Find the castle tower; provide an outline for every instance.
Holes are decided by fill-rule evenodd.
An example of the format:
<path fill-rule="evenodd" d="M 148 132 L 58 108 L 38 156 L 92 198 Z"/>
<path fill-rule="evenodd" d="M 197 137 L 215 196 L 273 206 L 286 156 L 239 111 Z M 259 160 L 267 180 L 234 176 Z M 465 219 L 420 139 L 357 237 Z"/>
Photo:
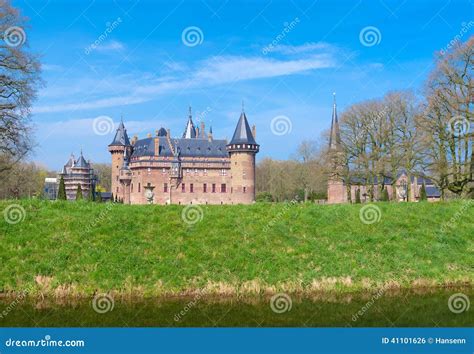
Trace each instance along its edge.
<path fill-rule="evenodd" d="M 259 150 L 259 146 L 256 142 L 249 125 L 243 108 L 233 136 L 230 142 L 226 146 L 227 151 L 229 152 L 231 165 L 231 175 L 232 181 L 231 183 L 234 203 L 238 203 L 248 204 L 255 201 L 255 156 Z"/>
<path fill-rule="evenodd" d="M 123 203 L 126 204 L 130 204 L 130 195 L 131 191 L 130 188 L 132 177 L 132 173 L 128 166 L 129 162 L 129 155 L 128 157 L 129 150 L 125 148 L 124 153 L 123 160 L 123 164 L 120 170 L 120 174 L 119 179 L 122 189 L 123 193 Z"/>
<path fill-rule="evenodd" d="M 120 171 L 124 164 L 124 156 L 131 156 L 131 145 L 125 128 L 122 119 L 115 135 L 114 139 L 110 145 L 109 143 L 108 149 L 112 156 L 112 172 L 111 191 L 114 197 L 117 197 L 123 199 L 124 197 L 123 188 L 120 182 Z"/>
<path fill-rule="evenodd" d="M 344 167 L 343 154 L 341 143 L 340 132 L 337 114 L 336 99 L 335 92 L 334 94 L 333 109 L 331 127 L 329 142 L 329 146 L 330 170 L 328 178 L 328 203 L 331 204 L 347 202 L 347 193 L 343 178 Z"/>

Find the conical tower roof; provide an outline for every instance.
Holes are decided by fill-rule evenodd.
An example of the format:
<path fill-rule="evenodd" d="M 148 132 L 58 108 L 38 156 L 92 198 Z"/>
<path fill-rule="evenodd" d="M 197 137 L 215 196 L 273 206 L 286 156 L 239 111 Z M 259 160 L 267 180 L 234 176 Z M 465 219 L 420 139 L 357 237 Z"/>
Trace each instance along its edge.
<path fill-rule="evenodd" d="M 246 116 L 244 111 L 242 111 L 233 136 L 229 144 L 257 144 L 254 138 Z"/>
<path fill-rule="evenodd" d="M 191 107 L 189 107 L 189 114 L 188 119 L 185 130 L 182 137 L 185 139 L 192 139 L 196 138 L 196 130 L 192 120 Z"/>
<path fill-rule="evenodd" d="M 110 145 L 108 146 L 130 146 L 130 142 L 122 119 L 121 121 L 115 135 L 114 139 Z"/>

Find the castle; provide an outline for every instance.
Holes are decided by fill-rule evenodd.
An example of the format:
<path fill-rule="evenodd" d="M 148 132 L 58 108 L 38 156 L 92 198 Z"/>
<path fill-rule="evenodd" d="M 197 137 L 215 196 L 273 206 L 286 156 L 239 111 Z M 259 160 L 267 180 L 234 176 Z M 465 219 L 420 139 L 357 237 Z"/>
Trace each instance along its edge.
<path fill-rule="evenodd" d="M 387 189 L 389 200 L 406 201 L 414 202 L 420 200 L 420 193 L 422 185 L 424 184 L 428 201 L 436 201 L 440 200 L 441 194 L 439 190 L 430 179 L 415 173 L 409 174 L 403 170 L 398 172 L 397 176 L 385 176 L 382 181 L 377 178 L 368 183 L 362 178 L 351 176 L 349 182 L 347 179 L 348 166 L 345 164 L 343 148 L 341 144 L 340 128 L 337 113 L 335 94 L 334 98 L 328 150 L 331 165 L 328 180 L 327 196 L 329 204 L 355 202 L 357 190 L 363 203 L 370 200 L 371 192 L 374 200 L 381 200 L 381 187 Z"/>
<path fill-rule="evenodd" d="M 77 189 L 80 184 L 84 199 L 88 197 L 90 192 L 95 193 L 95 187 L 97 179 L 89 161 L 86 161 L 81 150 L 79 158 L 77 160 L 72 153 L 67 163 L 63 167 L 56 180 L 56 184 L 59 184 L 61 176 L 64 180 L 66 194 L 67 200 L 75 200 Z M 57 186 L 53 192 L 57 193 Z M 49 179 L 51 183 L 54 180 Z M 55 200 L 56 195 L 54 197 Z"/>
<path fill-rule="evenodd" d="M 255 156 L 260 149 L 256 141 L 256 133 L 255 126 L 251 129 L 243 109 L 230 143 L 222 139 L 214 139 L 211 126 L 207 134 L 203 122 L 200 127 L 195 127 L 190 110 L 182 138 L 173 138 L 169 129 L 160 128 L 152 138 L 150 134 L 142 140 L 135 137 L 130 141 L 122 119 L 111 144 L 107 145 L 112 159 L 112 195 L 126 204 L 247 204 L 255 201 Z"/>

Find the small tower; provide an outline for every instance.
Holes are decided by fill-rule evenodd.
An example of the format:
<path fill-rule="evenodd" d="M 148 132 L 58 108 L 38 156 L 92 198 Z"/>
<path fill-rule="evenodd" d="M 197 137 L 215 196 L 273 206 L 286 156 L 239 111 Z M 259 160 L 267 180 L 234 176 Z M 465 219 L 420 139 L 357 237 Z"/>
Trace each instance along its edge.
<path fill-rule="evenodd" d="M 230 155 L 232 186 L 233 200 L 237 203 L 249 204 L 255 201 L 255 156 L 259 150 L 259 146 L 256 142 L 247 120 L 243 108 L 233 136 L 226 148 Z"/>
<path fill-rule="evenodd" d="M 129 159 L 128 152 L 129 154 L 129 149 L 124 149 L 123 163 L 120 172 L 119 180 L 122 188 L 123 193 L 123 197 L 122 197 L 124 205 L 125 204 L 130 204 L 130 188 L 132 177 L 132 173 L 128 165 L 129 163 Z"/>
<path fill-rule="evenodd" d="M 329 149 L 330 169 L 328 179 L 328 204 L 343 203 L 347 201 L 347 195 L 343 177 L 344 168 L 343 153 L 341 143 L 340 132 L 337 114 L 336 99 L 336 94 L 333 92 L 333 107 L 331 127 L 329 142 Z"/>
<path fill-rule="evenodd" d="M 191 107 L 189 107 L 189 112 L 188 119 L 185 130 L 182 137 L 184 139 L 192 139 L 196 138 L 197 135 L 195 126 L 194 125 L 192 120 L 192 116 Z"/>
<path fill-rule="evenodd" d="M 111 191 L 115 197 L 124 199 L 123 190 L 120 181 L 120 171 L 124 164 L 124 157 L 130 157 L 132 149 L 132 145 L 131 145 L 122 118 L 115 135 L 114 139 L 110 145 L 109 143 L 108 149 L 112 156 L 112 172 Z"/>

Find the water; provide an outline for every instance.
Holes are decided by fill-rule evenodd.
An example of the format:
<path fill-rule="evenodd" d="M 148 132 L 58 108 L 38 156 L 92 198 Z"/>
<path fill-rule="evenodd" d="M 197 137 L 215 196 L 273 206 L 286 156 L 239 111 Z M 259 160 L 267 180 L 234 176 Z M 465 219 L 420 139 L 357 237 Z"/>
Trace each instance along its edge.
<path fill-rule="evenodd" d="M 271 297 L 258 297 L 241 299 L 221 298 L 206 299 L 194 298 L 174 298 L 128 301 L 116 299 L 112 302 L 97 302 L 97 308 L 109 311 L 100 314 L 94 310 L 92 298 L 78 301 L 57 302 L 45 299 L 40 301 L 5 299 L 0 299 L 0 326 L 7 327 L 25 326 L 30 327 L 185 327 L 278 327 L 282 326 L 293 327 L 422 327 L 473 327 L 474 321 L 471 309 L 458 314 L 452 312 L 447 304 L 453 294 L 464 294 L 464 299 L 473 299 L 474 289 L 469 288 L 429 291 L 402 291 L 379 294 L 358 293 L 346 295 L 316 295 L 310 298 L 303 298 L 293 295 L 289 298 L 283 297 L 272 306 Z"/>

